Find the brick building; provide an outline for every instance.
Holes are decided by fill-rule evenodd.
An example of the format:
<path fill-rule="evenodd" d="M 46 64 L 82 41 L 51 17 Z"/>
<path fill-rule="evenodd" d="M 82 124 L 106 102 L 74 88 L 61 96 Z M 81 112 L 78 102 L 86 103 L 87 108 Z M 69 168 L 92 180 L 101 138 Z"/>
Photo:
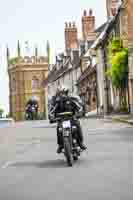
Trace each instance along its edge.
<path fill-rule="evenodd" d="M 101 26 L 96 29 L 95 26 L 95 16 L 93 16 L 93 13 L 91 9 L 88 16 L 86 11 L 84 11 L 82 19 L 82 28 L 83 26 L 82 32 L 85 48 L 84 54 L 81 57 L 81 75 L 78 81 L 78 88 L 79 94 L 83 101 L 85 106 L 85 111 L 88 112 L 94 110 L 96 110 L 98 107 L 97 87 L 97 70 L 96 55 L 94 50 L 92 53 L 91 47 L 96 39 L 105 27 L 106 23 L 102 24 Z M 93 53 L 93 57 L 92 55 Z"/>

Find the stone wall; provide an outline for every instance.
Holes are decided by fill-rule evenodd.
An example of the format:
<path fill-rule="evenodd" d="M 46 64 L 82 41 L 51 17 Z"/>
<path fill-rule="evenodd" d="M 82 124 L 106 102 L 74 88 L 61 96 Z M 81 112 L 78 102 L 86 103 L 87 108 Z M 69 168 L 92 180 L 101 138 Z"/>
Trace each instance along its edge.
<path fill-rule="evenodd" d="M 39 113 L 43 113 L 46 108 L 45 102 L 46 96 L 45 91 L 43 85 L 43 81 L 47 78 L 48 72 L 48 64 L 44 58 L 45 57 L 40 57 L 36 60 L 30 59 L 28 57 L 26 58 L 17 59 L 17 62 L 11 64 L 9 59 L 9 64 L 8 68 L 9 78 L 10 98 L 10 112 L 13 118 L 18 121 L 23 120 L 24 120 L 25 112 L 25 108 L 27 101 L 33 97 L 33 96 L 37 98 L 38 99 L 39 109 Z"/>

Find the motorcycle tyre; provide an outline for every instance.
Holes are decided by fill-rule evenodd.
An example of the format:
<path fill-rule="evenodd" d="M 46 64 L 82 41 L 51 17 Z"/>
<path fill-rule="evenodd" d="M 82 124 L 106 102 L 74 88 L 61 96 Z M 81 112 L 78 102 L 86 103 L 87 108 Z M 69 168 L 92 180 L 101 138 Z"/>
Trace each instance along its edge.
<path fill-rule="evenodd" d="M 78 161 L 78 155 L 74 155 L 73 158 L 74 161 Z"/>
<path fill-rule="evenodd" d="M 67 161 L 68 166 L 72 167 L 72 163 L 73 165 L 72 160 L 72 155 L 70 142 L 68 137 L 65 137 L 64 140 L 64 146 L 65 154 Z"/>

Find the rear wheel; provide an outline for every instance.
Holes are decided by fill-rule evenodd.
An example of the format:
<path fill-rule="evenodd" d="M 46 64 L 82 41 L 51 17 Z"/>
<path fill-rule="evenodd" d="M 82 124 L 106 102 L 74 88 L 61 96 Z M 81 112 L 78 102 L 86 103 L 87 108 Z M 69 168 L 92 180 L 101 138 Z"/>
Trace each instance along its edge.
<path fill-rule="evenodd" d="M 72 155 L 70 142 L 68 137 L 64 138 L 64 145 L 65 155 L 67 160 L 68 166 L 72 166 Z"/>

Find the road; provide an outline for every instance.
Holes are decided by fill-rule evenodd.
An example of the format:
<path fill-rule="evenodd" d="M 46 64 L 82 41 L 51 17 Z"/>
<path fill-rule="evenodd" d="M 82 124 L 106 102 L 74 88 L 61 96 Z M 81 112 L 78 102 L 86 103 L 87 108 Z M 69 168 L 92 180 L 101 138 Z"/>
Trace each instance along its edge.
<path fill-rule="evenodd" d="M 133 198 L 133 127 L 125 124 L 115 123 L 107 120 L 87 119 L 82 121 L 84 133 L 85 141 L 89 151 L 83 153 L 79 161 L 75 163 L 72 168 L 68 168 L 65 162 L 63 155 L 56 155 L 56 135 L 55 126 L 49 126 L 48 122 L 33 122 L 35 123 L 28 122 L 15 124 L 11 127 L 3 128 L 0 129 L 0 200 L 74 200 L 72 199 L 81 200 L 132 200 Z"/>

